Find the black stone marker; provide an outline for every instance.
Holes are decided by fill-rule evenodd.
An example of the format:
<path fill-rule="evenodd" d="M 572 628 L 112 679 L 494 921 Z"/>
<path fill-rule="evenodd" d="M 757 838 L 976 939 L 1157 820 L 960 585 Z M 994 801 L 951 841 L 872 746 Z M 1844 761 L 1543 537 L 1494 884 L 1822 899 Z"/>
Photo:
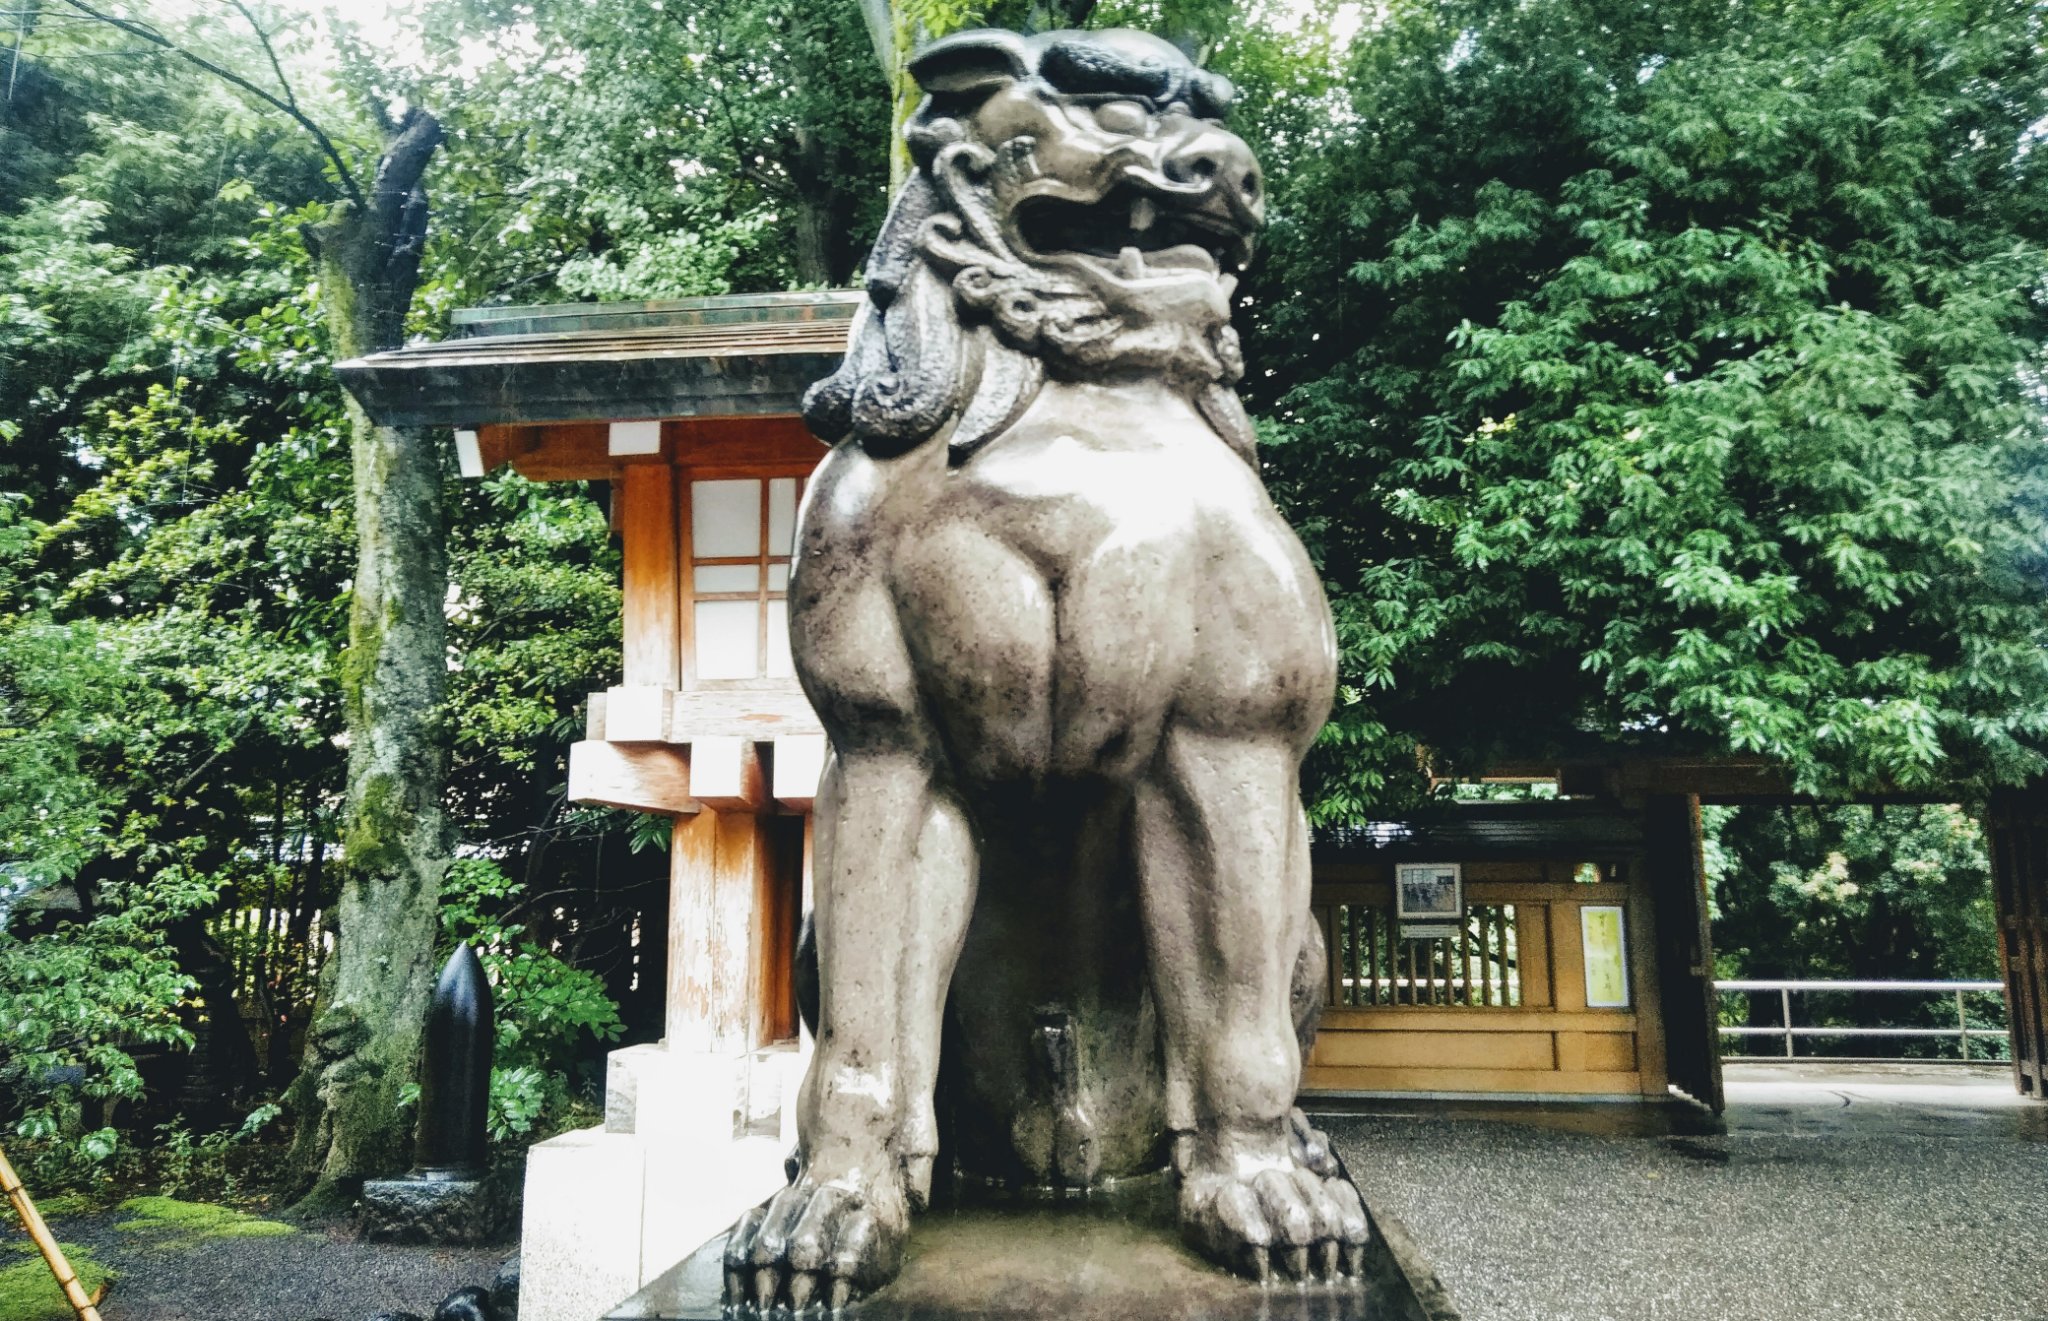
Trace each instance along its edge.
<path fill-rule="evenodd" d="M 494 1016 L 491 992 L 476 952 L 464 944 L 455 951 L 442 970 L 429 1002 L 422 1050 L 414 1168 L 401 1178 L 367 1180 L 362 1191 L 362 1234 L 370 1242 L 483 1244 L 501 1235 L 516 1207 L 516 1192 L 506 1181 L 510 1166 L 494 1177 L 489 1164 L 486 1121 L 494 1042 Z"/>
<path fill-rule="evenodd" d="M 427 1011 L 420 1070 L 420 1092 L 413 1178 L 432 1180 L 479 1179 L 487 1169 L 487 1110 L 494 1044 L 494 1013 L 491 991 L 478 955 L 465 943 L 454 951 L 440 974 Z"/>

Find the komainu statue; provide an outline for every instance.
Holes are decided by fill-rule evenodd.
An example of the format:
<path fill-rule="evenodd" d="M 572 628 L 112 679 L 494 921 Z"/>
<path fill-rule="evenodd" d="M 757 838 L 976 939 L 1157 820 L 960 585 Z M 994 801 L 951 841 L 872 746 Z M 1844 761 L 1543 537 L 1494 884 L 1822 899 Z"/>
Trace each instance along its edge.
<path fill-rule="evenodd" d="M 1298 767 L 1334 696 L 1335 637 L 1316 573 L 1260 482 L 1252 430 L 1233 389 L 1243 369 L 1229 301 L 1263 215 L 1260 167 L 1223 121 L 1233 88 L 1139 32 L 975 33 L 933 42 L 911 66 L 928 97 L 905 131 L 918 170 L 899 195 L 869 261 L 868 295 L 843 366 L 805 399 L 808 423 L 834 446 L 808 490 L 790 591 L 795 666 L 834 750 L 816 797 L 814 940 L 820 1001 L 791 1184 L 735 1227 L 726 1256 L 728 1300 L 758 1306 L 839 1306 L 890 1281 L 937 1172 L 953 1184 L 1088 1190 L 1146 1175 L 1177 1178 L 1179 1218 L 1192 1245 L 1250 1277 L 1341 1278 L 1359 1272 L 1369 1225 L 1358 1194 L 1293 1103 L 1325 973 L 1321 935 L 1309 916 L 1309 859 Z"/>

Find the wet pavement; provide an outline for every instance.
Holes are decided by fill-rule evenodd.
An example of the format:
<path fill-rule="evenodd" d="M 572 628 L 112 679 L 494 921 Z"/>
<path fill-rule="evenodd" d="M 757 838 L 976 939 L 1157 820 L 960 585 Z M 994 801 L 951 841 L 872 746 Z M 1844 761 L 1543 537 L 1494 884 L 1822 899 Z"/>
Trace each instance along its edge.
<path fill-rule="evenodd" d="M 2005 1067 L 1745 1064 L 1729 1066 L 1725 1122 L 1683 1104 L 1502 1104 L 1364 1101 L 1319 1117 L 1376 1209 L 1401 1221 L 1469 1321 L 2048 1321 L 2048 1253 L 2041 1248 L 2048 1173 L 2048 1106 L 2016 1096 Z"/>

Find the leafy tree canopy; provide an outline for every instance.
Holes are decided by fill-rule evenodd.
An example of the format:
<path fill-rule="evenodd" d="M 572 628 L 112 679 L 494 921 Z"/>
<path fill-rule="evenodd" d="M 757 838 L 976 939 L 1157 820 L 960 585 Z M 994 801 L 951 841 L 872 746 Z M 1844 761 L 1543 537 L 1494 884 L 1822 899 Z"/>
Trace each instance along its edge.
<path fill-rule="evenodd" d="M 1758 755 L 1787 764 L 1811 791 L 2009 781 L 2039 771 L 2048 717 L 2040 444 L 2048 185 L 2035 135 L 2048 108 L 2037 7 L 1986 0 L 1640 4 L 1631 0 L 1396 2 L 1353 48 L 1344 107 L 1328 138 L 1279 175 L 1271 259 L 1255 286 L 1251 348 L 1269 460 L 1329 580 L 1344 653 L 1345 700 L 1325 740 L 1320 815 L 1341 818 L 1414 792 L 1412 747 L 1419 739 L 1455 760 L 1617 741 Z"/>
<path fill-rule="evenodd" d="M 660 298 L 846 283 L 886 203 L 886 140 L 875 128 L 886 116 L 884 92 L 856 5 L 781 0 L 715 0 L 599 7 L 572 0 L 511 4 L 488 0 L 436 0 L 416 15 L 422 59 L 405 81 L 410 93 L 445 108 L 452 144 L 439 187 L 441 226 L 435 261 L 446 303 L 460 305 L 495 298 Z"/>

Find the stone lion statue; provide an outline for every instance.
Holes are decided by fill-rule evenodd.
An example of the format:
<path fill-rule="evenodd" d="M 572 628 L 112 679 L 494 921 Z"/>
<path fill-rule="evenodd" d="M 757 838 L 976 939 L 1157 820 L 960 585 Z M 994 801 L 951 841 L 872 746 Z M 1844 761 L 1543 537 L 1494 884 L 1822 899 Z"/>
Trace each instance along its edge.
<path fill-rule="evenodd" d="M 1223 121 L 1233 88 L 1140 32 L 975 32 L 931 43 L 911 66 L 928 97 L 905 130 L 918 170 L 899 195 L 870 259 L 866 302 L 842 368 L 806 397 L 808 423 L 834 447 L 809 486 L 789 593 L 795 666 L 833 748 L 815 803 L 816 1052 L 798 1102 L 801 1138 L 788 1187 L 742 1219 L 727 1243 L 728 1301 L 761 1307 L 839 1306 L 891 1280 L 934 1179 L 1088 1190 L 1146 1176 L 1177 1178 L 1179 1218 L 1192 1244 L 1250 1277 L 1341 1278 L 1359 1272 L 1369 1225 L 1358 1194 L 1294 1105 L 1326 957 L 1309 911 L 1308 831 L 1298 795 L 1298 765 L 1333 700 L 1336 644 L 1317 575 L 1260 482 L 1252 430 L 1233 389 L 1243 369 L 1229 301 L 1263 215 L 1260 167 Z"/>

